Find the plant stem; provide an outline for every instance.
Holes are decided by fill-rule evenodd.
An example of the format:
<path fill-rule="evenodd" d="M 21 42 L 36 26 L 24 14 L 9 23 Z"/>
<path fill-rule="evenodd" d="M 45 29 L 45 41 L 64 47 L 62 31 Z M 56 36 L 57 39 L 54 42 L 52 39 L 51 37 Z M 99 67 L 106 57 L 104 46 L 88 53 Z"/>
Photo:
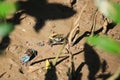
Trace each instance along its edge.
<path fill-rule="evenodd" d="M 96 25 L 96 19 L 98 11 L 98 10 L 97 8 L 93 16 L 93 21 L 91 31 L 90 37 L 91 36 L 95 35 L 94 34 L 95 29 Z"/>
<path fill-rule="evenodd" d="M 81 18 L 81 16 L 83 12 L 87 6 L 87 4 L 85 4 L 80 13 L 78 17 L 73 26 L 75 27 L 70 31 L 70 33 L 68 39 L 69 45 L 72 46 L 73 44 L 72 45 L 72 41 L 71 38 L 72 40 L 72 35 L 73 35 L 77 28 L 79 28 L 79 24 L 81 24 L 79 22 Z M 75 41 L 75 40 L 74 39 L 74 41 Z"/>
<path fill-rule="evenodd" d="M 54 58 L 53 66 L 55 66 L 57 62 L 58 58 L 62 52 L 62 51 L 64 48 L 66 44 L 66 41 L 65 41 L 61 48 L 56 55 L 55 60 Z"/>

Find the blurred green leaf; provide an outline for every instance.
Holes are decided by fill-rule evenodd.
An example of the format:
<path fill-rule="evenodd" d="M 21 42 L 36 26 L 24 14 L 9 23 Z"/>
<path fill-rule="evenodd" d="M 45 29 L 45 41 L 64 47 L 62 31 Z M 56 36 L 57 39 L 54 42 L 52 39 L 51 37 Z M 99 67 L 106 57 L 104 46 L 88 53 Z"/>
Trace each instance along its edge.
<path fill-rule="evenodd" d="M 0 24 L 0 37 L 3 37 L 9 34 L 14 28 L 12 24 L 11 24 L 5 23 L 7 24 Z"/>
<path fill-rule="evenodd" d="M 119 23 L 120 23 L 120 14 L 119 16 L 120 12 L 120 5 L 116 3 L 106 0 L 96 0 L 96 4 L 99 9 L 103 14 L 104 15 L 109 18 L 113 20 L 114 22 Z"/>
<path fill-rule="evenodd" d="M 0 0 L 0 1 L 4 1 L 5 0 Z"/>
<path fill-rule="evenodd" d="M 13 3 L 2 1 L 4 2 L 0 2 L 0 17 L 5 18 L 6 16 L 7 15 L 15 12 L 16 8 L 17 7 L 15 3 Z"/>
<path fill-rule="evenodd" d="M 120 54 L 120 44 L 110 38 L 106 36 L 94 36 L 92 37 L 88 37 L 87 39 L 87 43 L 88 43 L 95 46 L 100 48 L 108 52 L 116 54 Z"/>

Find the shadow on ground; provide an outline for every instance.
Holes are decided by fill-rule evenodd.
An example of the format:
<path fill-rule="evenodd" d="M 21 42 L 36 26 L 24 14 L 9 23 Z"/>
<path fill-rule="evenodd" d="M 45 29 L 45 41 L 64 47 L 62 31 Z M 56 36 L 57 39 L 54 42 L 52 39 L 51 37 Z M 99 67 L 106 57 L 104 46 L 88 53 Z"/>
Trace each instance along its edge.
<path fill-rule="evenodd" d="M 98 71 L 100 67 L 100 60 L 98 55 L 93 49 L 91 46 L 85 43 L 84 48 L 85 54 L 84 52 L 85 62 L 88 67 L 89 72 L 88 79 L 89 80 L 96 80 L 95 77 L 95 76 Z"/>
<path fill-rule="evenodd" d="M 2 51 L 6 49 L 10 43 L 10 39 L 9 36 L 4 36 L 6 37 L 3 37 L 2 41 L 0 43 L 0 54 L 2 54 Z"/>
<path fill-rule="evenodd" d="M 45 75 L 45 80 L 58 80 L 56 72 L 56 67 L 52 65 L 52 63 L 50 63 L 51 65 L 51 68 L 47 69 L 47 71 Z"/>
<path fill-rule="evenodd" d="M 9 20 L 10 21 L 15 24 L 19 24 L 21 19 L 20 20 L 20 16 L 24 13 L 25 13 L 35 18 L 36 19 L 36 23 L 35 26 L 33 26 L 36 32 L 38 32 L 44 25 L 46 20 L 52 20 L 63 19 L 68 18 L 72 16 L 77 12 L 75 11 L 71 8 L 61 4 L 57 3 L 48 3 L 47 0 L 29 0 L 25 1 L 18 1 L 17 3 L 20 5 L 18 11 L 21 11 L 15 14 L 13 19 Z"/>
<path fill-rule="evenodd" d="M 36 32 L 40 32 L 39 31 L 44 25 L 46 20 L 51 20 L 64 19 L 68 18 L 72 16 L 77 12 L 75 11 L 71 8 L 61 4 L 57 3 L 48 3 L 47 0 L 25 0 L 27 1 L 18 0 L 17 3 L 19 6 L 18 10 L 17 10 L 16 14 L 13 15 L 13 18 L 7 20 L 7 22 L 13 23 L 14 25 L 19 24 L 20 24 L 21 20 L 25 18 L 20 18 L 23 13 L 24 15 L 24 13 L 33 17 L 36 19 L 36 23 L 33 27 L 33 28 Z M 0 50 L 4 50 L 9 44 L 10 40 L 10 38 L 9 37 L 5 37 L 0 44 Z M 5 39 L 8 38 L 9 38 L 9 39 Z"/>
<path fill-rule="evenodd" d="M 77 80 L 81 80 L 82 76 L 82 72 L 81 71 L 85 64 L 86 65 L 88 66 L 88 69 L 89 73 L 87 77 L 88 77 L 88 80 L 96 80 L 96 77 L 95 76 L 98 71 L 100 68 L 100 63 L 101 65 L 99 57 L 95 51 L 93 50 L 91 46 L 90 46 L 86 43 L 85 42 L 84 49 L 84 56 L 85 62 L 80 63 L 80 64 L 77 68 L 74 73 L 76 75 L 72 77 L 75 77 L 71 79 L 68 80 L 75 80 L 73 79 Z M 72 68 L 74 68 L 73 66 Z"/>

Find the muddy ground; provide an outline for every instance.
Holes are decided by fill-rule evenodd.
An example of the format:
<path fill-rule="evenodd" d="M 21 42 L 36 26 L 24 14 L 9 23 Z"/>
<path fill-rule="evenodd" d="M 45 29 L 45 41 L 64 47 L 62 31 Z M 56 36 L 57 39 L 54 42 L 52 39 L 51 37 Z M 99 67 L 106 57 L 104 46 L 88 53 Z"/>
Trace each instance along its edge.
<path fill-rule="evenodd" d="M 80 14 L 81 10 L 87 2 L 87 7 L 85 8 L 79 21 L 79 23 L 80 31 L 79 36 L 75 44 L 71 49 L 71 51 L 73 55 L 73 70 L 75 73 L 73 77 L 74 79 L 72 80 L 105 80 L 116 72 L 120 66 L 120 55 L 116 55 L 110 54 L 100 49 L 91 46 L 85 43 L 85 41 L 86 33 L 91 31 L 91 29 L 93 22 L 93 16 L 95 13 L 96 9 L 95 5 L 92 0 L 73 0 L 76 1 L 71 4 L 69 0 L 19 0 L 15 0 L 20 4 L 20 8 L 19 9 L 13 17 L 12 19 L 8 19 L 16 26 L 9 36 L 6 36 L 0 44 L 0 49 L 2 50 L 0 60 L 0 80 L 70 80 L 69 73 L 69 67 L 70 63 L 69 54 L 65 54 L 65 50 L 64 49 L 62 53 L 55 68 L 51 70 L 46 70 L 45 65 L 46 58 L 50 60 L 48 61 L 53 61 L 55 57 L 56 54 L 61 47 L 63 45 L 55 45 L 51 47 L 48 43 L 48 36 L 54 33 L 62 34 L 66 36 L 74 26 L 75 21 L 76 21 Z M 110 23 L 106 35 L 107 35 L 112 38 L 119 42 L 120 42 L 120 25 Z M 29 48 L 34 48 L 37 52 L 37 56 L 36 56 L 30 61 L 28 66 L 25 66 L 20 63 L 20 59 Z M 95 30 L 97 34 L 101 33 L 103 24 L 104 22 L 103 17 L 99 11 L 96 17 L 96 26 Z M 119 3 L 120 1 L 118 0 L 114 0 Z"/>

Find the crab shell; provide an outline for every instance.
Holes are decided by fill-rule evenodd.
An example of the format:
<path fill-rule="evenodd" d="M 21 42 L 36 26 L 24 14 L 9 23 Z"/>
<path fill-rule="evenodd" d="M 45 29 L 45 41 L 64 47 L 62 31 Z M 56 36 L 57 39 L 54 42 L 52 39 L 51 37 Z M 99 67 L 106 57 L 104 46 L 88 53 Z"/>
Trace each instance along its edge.
<path fill-rule="evenodd" d="M 36 53 L 34 49 L 27 49 L 27 51 L 26 51 L 24 56 L 21 58 L 21 62 L 24 64 L 26 64 L 30 59 L 33 54 L 36 55 L 35 53 Z"/>

